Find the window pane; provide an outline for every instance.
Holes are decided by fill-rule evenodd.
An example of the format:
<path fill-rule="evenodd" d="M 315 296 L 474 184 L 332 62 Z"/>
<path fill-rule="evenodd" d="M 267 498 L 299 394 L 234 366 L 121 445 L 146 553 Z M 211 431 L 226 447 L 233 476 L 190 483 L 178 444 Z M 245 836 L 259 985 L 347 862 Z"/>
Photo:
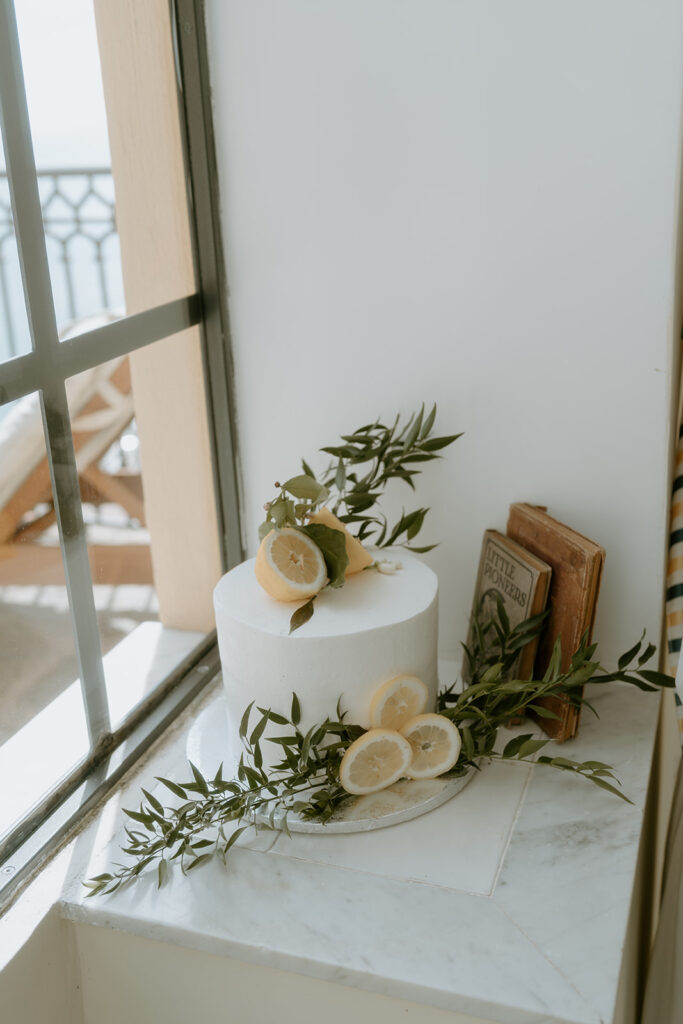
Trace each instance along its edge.
<path fill-rule="evenodd" d="M 191 533 L 177 520 L 185 489 L 196 492 L 204 467 L 186 464 L 170 425 L 164 423 L 170 405 L 173 420 L 186 422 L 186 431 L 191 433 L 190 410 L 172 401 L 169 393 L 180 349 L 175 339 L 168 339 L 79 375 L 67 382 L 73 438 L 81 485 L 83 516 L 86 524 L 92 577 L 113 728 L 202 642 L 212 627 L 211 590 L 215 579 L 204 580 L 200 548 L 206 543 L 199 524 Z M 140 387 L 140 401 L 134 393 L 133 386 Z"/>
<path fill-rule="evenodd" d="M 0 139 L 0 363 L 31 351 L 32 347 L 24 302 L 24 297 L 7 175 L 3 147 Z M 0 420 L 5 410 L 0 406 Z"/>
<path fill-rule="evenodd" d="M 62 337 L 77 322 L 81 330 L 87 329 L 87 318 L 93 315 L 121 316 L 125 311 L 106 118 L 92 0 L 16 0 L 16 10 L 29 111 L 58 328 Z"/>
<path fill-rule="evenodd" d="M 38 395 L 33 393 L 12 404 L 0 424 L 0 655 L 0 777 L 6 782 L 0 786 L 0 835 L 28 812 L 33 805 L 87 754 L 88 742 L 63 566 L 56 528 Z"/>

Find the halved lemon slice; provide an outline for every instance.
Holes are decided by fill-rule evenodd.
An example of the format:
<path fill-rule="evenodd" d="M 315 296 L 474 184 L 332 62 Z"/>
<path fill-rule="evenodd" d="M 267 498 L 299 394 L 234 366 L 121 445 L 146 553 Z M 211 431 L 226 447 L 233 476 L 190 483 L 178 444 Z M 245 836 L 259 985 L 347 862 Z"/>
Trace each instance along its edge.
<path fill-rule="evenodd" d="M 391 785 L 406 774 L 413 755 L 410 743 L 399 733 L 388 729 L 371 729 L 352 743 L 345 753 L 340 766 L 340 783 L 347 792 L 358 795 L 364 795 L 376 792 Z"/>
<path fill-rule="evenodd" d="M 411 779 L 425 779 L 434 778 L 450 770 L 456 764 L 461 748 L 461 739 L 457 727 L 446 717 L 433 713 L 419 714 L 412 719 L 401 729 L 400 734 L 408 740 L 412 750 L 412 760 L 405 774 Z"/>
<path fill-rule="evenodd" d="M 284 602 L 302 600 L 312 597 L 320 591 L 327 581 L 326 568 L 322 553 L 316 544 L 303 533 L 293 528 L 286 527 L 279 530 L 273 529 L 261 542 L 255 561 L 255 575 L 261 585 L 272 598 Z"/>
<path fill-rule="evenodd" d="M 411 719 L 425 711 L 429 697 L 428 688 L 420 678 L 410 675 L 401 675 L 384 683 L 373 696 L 370 707 L 370 718 L 372 727 L 399 730 Z"/>

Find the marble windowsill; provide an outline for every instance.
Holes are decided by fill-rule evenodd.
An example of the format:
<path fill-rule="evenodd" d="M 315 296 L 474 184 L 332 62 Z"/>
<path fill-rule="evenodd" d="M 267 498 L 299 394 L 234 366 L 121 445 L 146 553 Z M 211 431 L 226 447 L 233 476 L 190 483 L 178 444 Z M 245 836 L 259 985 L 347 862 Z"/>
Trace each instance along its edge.
<path fill-rule="evenodd" d="M 108 898 L 83 899 L 82 873 L 95 874 L 117 858 L 122 826 L 120 814 L 95 822 L 79 841 L 92 855 L 78 857 L 79 873 L 65 886 L 61 913 L 72 921 L 111 927 L 146 937 L 509 1024 L 594 1024 L 613 1020 L 658 714 L 658 698 L 619 685 L 597 690 L 593 697 L 600 721 L 586 713 L 579 738 L 562 751 L 576 759 L 596 758 L 614 765 L 633 806 L 562 772 L 510 763 L 488 765 L 453 801 L 421 818 L 368 834 L 323 836 L 262 833 L 236 845 L 227 868 L 212 862 L 186 879 L 175 873 L 160 893 L 152 876 Z M 122 804 L 135 805 L 138 789 L 159 774 L 183 775 L 188 748 L 209 771 L 222 757 L 211 741 L 197 746 L 197 721 L 187 720 L 127 787 Z M 202 710 L 208 736 L 212 717 L 221 715 L 222 699 L 219 688 Z"/>

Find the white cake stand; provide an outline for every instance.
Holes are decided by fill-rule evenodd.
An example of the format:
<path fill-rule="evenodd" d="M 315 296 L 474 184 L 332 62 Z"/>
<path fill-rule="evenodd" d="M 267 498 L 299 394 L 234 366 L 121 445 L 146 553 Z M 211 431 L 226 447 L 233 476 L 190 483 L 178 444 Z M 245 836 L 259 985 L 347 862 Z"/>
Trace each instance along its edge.
<path fill-rule="evenodd" d="M 428 780 L 401 780 L 385 790 L 365 796 L 357 797 L 340 808 L 330 820 L 324 823 L 303 819 L 293 812 L 288 813 L 286 824 L 288 831 L 323 834 L 364 832 L 386 827 L 413 819 L 435 809 L 454 797 L 469 783 L 476 771 L 474 767 L 465 774 L 457 777 L 444 776 Z M 227 708 L 222 694 L 199 714 L 189 733 L 186 748 L 188 758 L 209 776 L 214 774 L 225 755 L 227 728 Z M 283 828 L 283 814 L 276 814 L 271 824 L 268 813 L 254 819 L 277 828 Z"/>

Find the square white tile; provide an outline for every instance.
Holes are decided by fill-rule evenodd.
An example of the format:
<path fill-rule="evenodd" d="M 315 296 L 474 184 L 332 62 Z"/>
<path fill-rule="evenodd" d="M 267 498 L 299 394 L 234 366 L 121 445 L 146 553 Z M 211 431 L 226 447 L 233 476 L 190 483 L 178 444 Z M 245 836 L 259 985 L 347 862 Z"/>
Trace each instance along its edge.
<path fill-rule="evenodd" d="M 494 762 L 485 766 L 459 794 L 446 804 L 414 820 L 371 832 L 329 835 L 296 833 L 289 838 L 281 833 L 269 854 L 294 858 L 395 878 L 421 882 L 479 895 L 491 895 L 531 770 L 523 765 Z"/>

